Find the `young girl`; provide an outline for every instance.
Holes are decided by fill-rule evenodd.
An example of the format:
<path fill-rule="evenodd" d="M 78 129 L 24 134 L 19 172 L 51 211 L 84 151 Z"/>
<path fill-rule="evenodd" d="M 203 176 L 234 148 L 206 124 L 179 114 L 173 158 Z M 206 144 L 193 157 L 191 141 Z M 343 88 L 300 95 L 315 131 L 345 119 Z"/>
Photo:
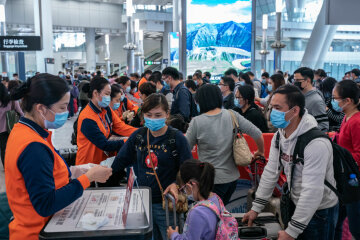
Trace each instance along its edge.
<path fill-rule="evenodd" d="M 214 211 L 208 207 L 209 203 L 214 204 L 221 214 L 224 207 L 222 201 L 212 190 L 214 186 L 215 173 L 215 169 L 210 163 L 202 162 L 195 160 L 187 160 L 180 166 L 180 175 L 181 181 L 185 184 L 178 190 L 185 192 L 189 200 L 198 201 L 198 202 L 189 212 L 184 228 L 184 232 L 180 235 L 178 232 L 178 226 L 175 230 L 170 227 L 168 229 L 168 238 L 172 240 L 214 240 L 217 232 L 218 218 Z M 237 236 L 237 228 L 234 228 L 233 236 Z"/>

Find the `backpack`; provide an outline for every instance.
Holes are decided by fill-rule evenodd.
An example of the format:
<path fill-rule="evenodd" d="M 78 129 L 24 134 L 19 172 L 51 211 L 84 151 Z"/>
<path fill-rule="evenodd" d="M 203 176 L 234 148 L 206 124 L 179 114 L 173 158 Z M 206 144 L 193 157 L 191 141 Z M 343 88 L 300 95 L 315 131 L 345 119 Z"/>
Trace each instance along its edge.
<path fill-rule="evenodd" d="M 260 80 L 257 79 L 253 81 L 257 81 L 260 82 L 261 86 L 261 92 L 259 97 L 261 98 L 265 98 L 268 94 L 266 90 L 267 90 L 267 86 L 262 82 Z"/>
<path fill-rule="evenodd" d="M 360 201 L 360 187 L 354 187 L 348 184 L 350 174 L 355 174 L 359 181 L 360 177 L 359 167 L 349 151 L 335 143 L 323 132 L 316 128 L 314 128 L 299 136 L 296 143 L 293 155 L 299 160 L 301 164 L 304 164 L 304 151 L 306 146 L 313 140 L 317 138 L 324 138 L 329 139 L 332 145 L 333 151 L 333 160 L 334 176 L 336 183 L 336 188 L 333 186 L 325 179 L 325 185 L 331 189 L 338 197 L 341 202 L 345 204 Z M 276 147 L 279 148 L 279 143 L 278 139 L 281 138 L 278 131 L 276 138 Z"/>
<path fill-rule="evenodd" d="M 198 116 L 197 105 L 196 107 L 195 101 L 192 94 L 191 93 L 183 84 L 181 87 L 182 88 L 183 88 L 187 90 L 189 92 L 190 96 L 190 117 L 188 121 L 189 122 L 190 122 L 192 118 Z M 177 92 L 176 97 L 177 100 L 178 98 L 178 96 L 181 89 L 180 88 Z"/>
<path fill-rule="evenodd" d="M 180 164 L 179 156 L 176 145 L 176 134 L 178 130 L 169 126 L 169 130 L 167 134 L 167 139 L 166 144 L 169 148 L 170 149 L 172 158 L 175 160 L 177 169 L 179 168 Z M 136 137 L 135 138 L 135 144 L 134 144 L 137 149 L 141 149 L 144 154 L 147 150 L 147 145 L 146 136 L 148 128 L 144 127 L 141 127 L 137 133 Z"/>
<path fill-rule="evenodd" d="M 226 209 L 221 199 L 216 195 L 220 205 L 220 210 L 215 203 L 209 200 L 202 201 L 196 204 L 193 208 L 193 209 L 198 206 L 202 206 L 206 207 L 210 209 L 214 212 L 217 217 L 218 220 L 215 240 L 235 240 L 239 239 L 238 236 L 238 224 L 236 220 Z"/>
<path fill-rule="evenodd" d="M 77 144 L 77 131 L 78 121 L 80 114 L 85 108 L 86 107 L 82 107 L 80 111 L 76 120 L 73 125 L 73 132 L 71 136 L 71 144 L 76 146 Z"/>

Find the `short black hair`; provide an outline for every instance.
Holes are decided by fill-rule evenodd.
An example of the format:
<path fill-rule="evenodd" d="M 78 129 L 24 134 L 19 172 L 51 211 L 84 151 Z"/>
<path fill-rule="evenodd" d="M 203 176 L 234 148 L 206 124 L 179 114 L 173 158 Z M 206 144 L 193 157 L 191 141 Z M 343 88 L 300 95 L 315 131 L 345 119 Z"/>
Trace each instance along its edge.
<path fill-rule="evenodd" d="M 360 70 L 358 69 L 352 69 L 351 72 L 351 73 L 355 74 L 358 78 L 360 75 Z"/>
<path fill-rule="evenodd" d="M 15 89 L 11 93 L 10 100 L 18 100 L 22 98 L 22 109 L 26 112 L 31 112 L 34 104 L 42 104 L 49 108 L 54 104 L 60 100 L 69 91 L 69 87 L 67 82 L 60 77 L 45 73 L 34 76 L 25 83 Z"/>
<path fill-rule="evenodd" d="M 225 71 L 224 75 L 226 76 L 230 76 L 231 74 L 235 76 L 236 78 L 238 76 L 238 72 L 233 68 L 230 68 L 226 71 Z"/>
<path fill-rule="evenodd" d="M 195 71 L 195 73 L 197 73 L 201 75 L 202 75 L 202 71 L 198 69 L 198 70 Z"/>
<path fill-rule="evenodd" d="M 262 73 L 261 77 L 269 78 L 270 76 L 268 72 L 263 72 L 265 73 Z"/>
<path fill-rule="evenodd" d="M 180 71 L 179 73 L 179 79 L 182 80 L 183 80 L 183 75 Z"/>
<path fill-rule="evenodd" d="M 311 81 L 312 82 L 314 78 L 314 74 L 313 70 L 307 67 L 300 67 L 302 68 L 298 68 L 294 73 L 294 74 L 298 73 L 302 75 L 302 76 L 310 79 Z"/>
<path fill-rule="evenodd" d="M 358 111 L 360 107 L 359 103 L 360 91 L 358 86 L 357 83 L 352 80 L 344 80 L 339 82 L 338 82 L 335 87 L 337 92 L 338 92 L 339 96 L 343 99 L 349 98 L 353 100 L 354 104 L 357 105 Z"/>
<path fill-rule="evenodd" d="M 137 87 L 137 83 L 136 82 L 131 80 L 130 82 L 130 86 L 132 90 L 133 89 Z"/>
<path fill-rule="evenodd" d="M 111 84 L 105 78 L 98 76 L 97 76 L 93 78 L 90 83 L 90 91 L 88 93 L 88 97 L 91 98 L 92 98 L 92 95 L 95 90 L 99 92 L 100 92 L 106 87 L 104 86 Z"/>
<path fill-rule="evenodd" d="M 279 74 L 284 75 L 283 71 L 279 70 L 275 73 Z"/>
<path fill-rule="evenodd" d="M 179 73 L 177 69 L 173 67 L 169 67 L 165 68 L 162 72 L 162 76 L 163 75 L 171 76 L 174 80 L 179 80 Z"/>
<path fill-rule="evenodd" d="M 233 92 L 235 87 L 235 81 L 230 77 L 224 77 L 220 78 L 222 79 L 224 84 L 228 86 L 229 86 L 230 91 Z"/>
<path fill-rule="evenodd" d="M 200 113 L 205 113 L 209 111 L 213 110 L 217 108 L 222 108 L 223 98 L 221 93 L 220 88 L 215 85 L 209 84 L 205 84 L 205 85 L 199 88 L 196 93 L 195 98 L 196 102 L 199 104 L 200 108 Z"/>
<path fill-rule="evenodd" d="M 148 97 L 145 99 L 141 109 L 142 111 L 142 113 L 147 113 L 153 109 L 159 107 L 157 106 L 161 106 L 164 111 L 167 112 L 169 111 L 169 106 L 165 96 L 163 94 L 159 93 L 154 93 L 146 96 Z M 141 86 L 143 86 L 142 84 Z"/>
<path fill-rule="evenodd" d="M 196 72 L 193 74 L 193 78 L 194 80 L 194 75 L 198 80 L 202 80 L 202 75 L 200 73 Z"/>
<path fill-rule="evenodd" d="M 254 77 L 255 76 L 253 72 L 249 71 L 248 70 L 247 74 L 252 77 Z"/>
<path fill-rule="evenodd" d="M 280 87 L 276 90 L 274 91 L 273 96 L 276 94 L 281 94 L 285 95 L 287 104 L 288 104 L 289 108 L 290 109 L 291 109 L 296 106 L 298 106 L 300 109 L 299 116 L 301 117 L 304 115 L 305 111 L 305 97 L 298 87 L 297 87 L 293 85 L 287 84 Z"/>
<path fill-rule="evenodd" d="M 337 82 L 336 79 L 335 79 L 331 77 L 327 77 L 327 78 L 323 80 L 320 84 L 319 89 L 323 94 L 325 93 L 329 93 L 331 94 Z"/>
<path fill-rule="evenodd" d="M 147 70 L 143 73 L 145 74 L 143 75 L 152 74 L 152 71 L 150 70 Z"/>
<path fill-rule="evenodd" d="M 110 95 L 111 99 L 115 98 L 120 92 L 121 94 L 121 88 L 118 84 L 115 84 L 111 85 L 111 93 Z"/>
<path fill-rule="evenodd" d="M 163 85 L 165 84 L 162 83 L 161 74 L 160 75 L 156 74 L 153 74 L 149 77 L 148 81 L 151 82 L 155 83 L 155 85 L 158 81 L 159 82 Z"/>
<path fill-rule="evenodd" d="M 254 85 L 249 76 L 249 74 L 245 73 L 243 73 L 239 75 L 239 78 L 243 79 L 245 82 L 245 84 L 249 85 L 254 86 Z"/>
<path fill-rule="evenodd" d="M 253 87 L 249 85 L 238 86 L 238 90 L 241 96 L 244 100 L 247 100 L 248 104 L 252 107 L 259 109 L 259 108 L 255 103 L 255 91 Z"/>
<path fill-rule="evenodd" d="M 185 83 L 184 83 L 187 88 L 191 88 L 194 92 L 196 89 L 197 88 L 194 80 L 186 80 Z"/>
<path fill-rule="evenodd" d="M 130 81 L 130 78 L 126 76 L 122 76 L 116 79 L 115 80 L 116 83 L 124 85 L 129 81 Z"/>
<path fill-rule="evenodd" d="M 132 73 L 131 72 L 130 77 L 134 77 L 138 79 L 140 78 L 140 75 L 137 73 Z M 114 73 L 114 75 L 115 75 L 115 74 Z M 117 77 L 117 74 L 116 75 Z"/>
<path fill-rule="evenodd" d="M 147 82 L 146 82 L 142 84 L 139 88 L 140 93 L 146 95 L 147 97 L 154 93 L 156 93 L 156 87 L 153 83 Z"/>
<path fill-rule="evenodd" d="M 314 71 L 314 74 L 319 75 L 321 77 L 322 77 L 326 78 L 327 76 L 326 72 L 322 69 L 318 69 Z"/>
<path fill-rule="evenodd" d="M 211 78 L 211 73 L 209 72 L 204 72 L 204 75 L 209 78 Z"/>

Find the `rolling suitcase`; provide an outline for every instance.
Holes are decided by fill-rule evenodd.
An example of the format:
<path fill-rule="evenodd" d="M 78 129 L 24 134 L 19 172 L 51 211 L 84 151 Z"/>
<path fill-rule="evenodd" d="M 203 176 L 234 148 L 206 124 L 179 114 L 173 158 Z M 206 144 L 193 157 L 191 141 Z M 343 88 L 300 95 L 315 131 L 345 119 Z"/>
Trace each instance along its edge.
<path fill-rule="evenodd" d="M 241 240 L 252 239 L 277 239 L 279 230 L 282 230 L 281 226 L 278 220 L 274 214 L 273 213 L 263 212 L 265 213 L 260 213 L 257 218 L 254 222 L 252 227 L 248 227 L 246 223 L 242 223 L 242 219 L 244 215 L 243 213 L 237 214 L 232 214 L 236 219 L 238 223 L 239 227 L 239 237 Z"/>
<path fill-rule="evenodd" d="M 182 212 L 178 217 L 177 214 L 176 209 L 177 208 L 173 207 L 173 218 L 174 224 L 172 225 L 170 225 L 170 217 L 168 205 L 168 200 L 172 202 L 173 206 L 176 206 L 175 199 L 171 194 L 166 194 L 165 197 L 165 205 L 166 219 L 166 223 L 167 227 L 171 226 L 174 230 L 175 229 L 177 225 L 179 228 L 179 233 L 181 234 L 183 230 L 184 222 L 184 215 Z M 176 223 L 179 222 L 179 224 Z"/>

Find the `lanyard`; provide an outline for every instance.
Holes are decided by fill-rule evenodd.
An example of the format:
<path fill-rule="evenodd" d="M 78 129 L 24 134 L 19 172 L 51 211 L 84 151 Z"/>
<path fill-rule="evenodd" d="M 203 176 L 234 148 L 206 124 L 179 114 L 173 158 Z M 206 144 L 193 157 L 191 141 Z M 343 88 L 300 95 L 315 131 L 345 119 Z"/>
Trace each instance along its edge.
<path fill-rule="evenodd" d="M 103 125 L 106 130 L 106 134 L 107 136 L 109 132 L 110 133 L 111 130 L 109 130 L 110 127 L 107 121 L 105 119 L 105 123 L 104 121 L 101 117 L 99 113 L 98 115 Z M 105 116 L 106 118 L 106 115 Z"/>

